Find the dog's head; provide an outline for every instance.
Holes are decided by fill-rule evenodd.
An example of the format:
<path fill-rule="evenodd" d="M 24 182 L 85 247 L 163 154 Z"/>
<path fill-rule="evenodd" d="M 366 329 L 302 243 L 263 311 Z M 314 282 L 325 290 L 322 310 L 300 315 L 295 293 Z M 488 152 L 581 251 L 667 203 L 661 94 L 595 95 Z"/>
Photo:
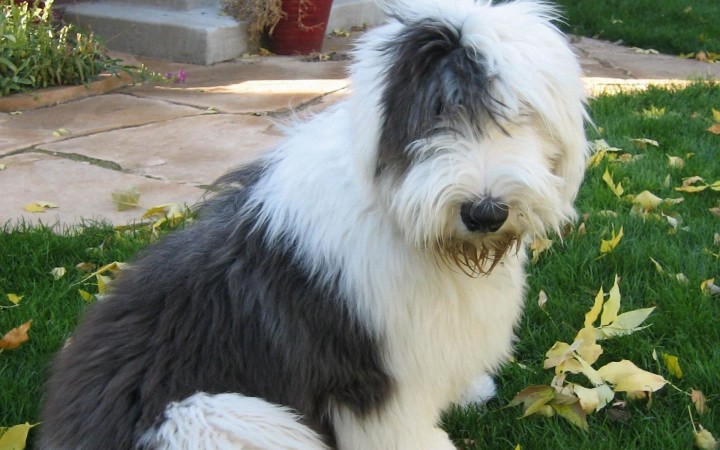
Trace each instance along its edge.
<path fill-rule="evenodd" d="M 553 9 L 542 2 L 520 1 L 495 5 L 485 2 L 437 0 L 386 1 L 385 10 L 393 19 L 391 23 L 368 33 L 356 50 L 352 71 L 356 121 L 356 156 L 365 178 L 412 245 L 430 249 L 473 272 L 488 272 L 511 245 L 543 235 L 549 230 L 559 230 L 564 223 L 575 218 L 573 203 L 583 176 L 587 147 L 584 131 L 585 105 L 579 65 L 564 36 L 551 22 L 557 18 Z"/>

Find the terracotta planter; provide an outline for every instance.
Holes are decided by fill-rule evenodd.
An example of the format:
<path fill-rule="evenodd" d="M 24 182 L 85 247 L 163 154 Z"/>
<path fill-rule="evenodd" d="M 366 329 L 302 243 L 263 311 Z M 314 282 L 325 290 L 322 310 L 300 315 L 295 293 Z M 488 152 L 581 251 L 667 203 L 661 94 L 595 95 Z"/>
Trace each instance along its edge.
<path fill-rule="evenodd" d="M 283 55 L 308 54 L 321 51 L 327 27 L 328 20 L 333 0 L 283 0 L 282 8 L 286 16 L 277 24 L 269 38 L 271 50 L 276 54 Z"/>

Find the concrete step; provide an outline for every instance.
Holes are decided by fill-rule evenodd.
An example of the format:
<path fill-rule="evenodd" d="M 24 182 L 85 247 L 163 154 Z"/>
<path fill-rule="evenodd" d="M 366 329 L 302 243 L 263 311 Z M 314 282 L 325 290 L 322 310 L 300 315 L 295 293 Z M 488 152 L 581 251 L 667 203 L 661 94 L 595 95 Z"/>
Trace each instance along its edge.
<path fill-rule="evenodd" d="M 198 8 L 211 7 L 218 4 L 218 0 L 123 0 L 124 3 L 140 6 L 151 6 L 163 8 L 182 10 L 189 10 Z"/>
<path fill-rule="evenodd" d="M 247 51 L 246 24 L 221 13 L 220 0 L 105 0 L 94 2 L 75 3 L 64 7 L 64 18 L 92 31 L 104 39 L 111 50 L 185 63 L 208 65 L 234 58 Z M 350 29 L 354 26 L 376 25 L 384 21 L 384 16 L 373 0 L 335 0 L 328 22 L 328 32 L 337 29 Z"/>
<path fill-rule="evenodd" d="M 104 39 L 110 49 L 127 53 L 195 64 L 208 65 L 234 58 L 245 52 L 247 48 L 246 37 L 246 24 L 221 13 L 219 2 L 215 1 L 208 5 L 206 0 L 142 0 L 117 1 L 81 3 L 69 5 L 64 8 L 64 19 L 91 30 Z"/>

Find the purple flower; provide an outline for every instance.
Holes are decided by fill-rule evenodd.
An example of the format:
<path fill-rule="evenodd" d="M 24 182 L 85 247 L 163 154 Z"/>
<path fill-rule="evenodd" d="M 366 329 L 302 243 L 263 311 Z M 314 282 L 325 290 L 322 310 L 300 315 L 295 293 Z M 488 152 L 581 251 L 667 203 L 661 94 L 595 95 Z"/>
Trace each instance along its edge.
<path fill-rule="evenodd" d="M 175 83 L 185 83 L 187 79 L 187 74 L 185 70 L 183 69 L 181 69 L 178 73 L 177 77 L 175 79 Z"/>

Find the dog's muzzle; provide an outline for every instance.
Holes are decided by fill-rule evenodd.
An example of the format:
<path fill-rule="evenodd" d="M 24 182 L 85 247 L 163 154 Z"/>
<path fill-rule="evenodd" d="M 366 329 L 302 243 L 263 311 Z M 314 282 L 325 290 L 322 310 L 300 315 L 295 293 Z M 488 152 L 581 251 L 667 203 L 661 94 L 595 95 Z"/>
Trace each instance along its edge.
<path fill-rule="evenodd" d="M 504 204 L 493 198 L 486 198 L 477 202 L 468 202 L 461 205 L 460 214 L 462 222 L 470 232 L 479 232 L 484 233 L 495 232 L 499 230 L 508 218 L 509 210 L 508 205 Z"/>

